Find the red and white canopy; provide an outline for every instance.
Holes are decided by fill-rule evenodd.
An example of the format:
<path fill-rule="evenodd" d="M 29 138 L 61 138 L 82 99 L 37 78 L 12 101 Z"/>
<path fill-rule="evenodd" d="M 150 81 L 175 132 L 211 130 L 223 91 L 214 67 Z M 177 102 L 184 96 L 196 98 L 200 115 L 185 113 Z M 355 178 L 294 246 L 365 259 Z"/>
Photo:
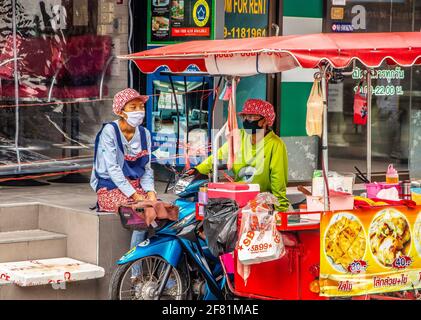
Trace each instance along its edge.
<path fill-rule="evenodd" d="M 421 63 L 421 32 L 396 32 L 392 33 L 326 33 L 258 38 L 194 41 L 161 47 L 121 57 L 120 58 L 133 60 L 143 73 L 152 73 L 162 66 L 166 66 L 173 72 L 183 72 L 190 66 L 195 65 L 200 71 L 215 75 L 237 75 L 242 76 L 263 73 L 277 73 L 298 67 L 309 68 L 315 68 L 326 62 L 339 69 L 348 67 L 354 60 L 358 60 L 364 65 L 371 68 L 379 67 L 383 62 L 393 65 L 398 65 L 406 67 Z"/>

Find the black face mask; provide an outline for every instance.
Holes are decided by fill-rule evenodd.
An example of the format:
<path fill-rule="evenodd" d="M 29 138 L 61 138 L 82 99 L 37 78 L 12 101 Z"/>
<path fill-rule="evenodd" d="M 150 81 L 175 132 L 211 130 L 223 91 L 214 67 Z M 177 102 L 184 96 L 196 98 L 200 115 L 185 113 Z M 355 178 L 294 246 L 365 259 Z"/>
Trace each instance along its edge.
<path fill-rule="evenodd" d="M 263 128 L 259 126 L 258 123 L 261 119 L 253 121 L 245 120 L 243 122 L 243 128 L 247 130 L 251 130 L 251 131 L 254 135 L 257 131 L 258 130 Z"/>

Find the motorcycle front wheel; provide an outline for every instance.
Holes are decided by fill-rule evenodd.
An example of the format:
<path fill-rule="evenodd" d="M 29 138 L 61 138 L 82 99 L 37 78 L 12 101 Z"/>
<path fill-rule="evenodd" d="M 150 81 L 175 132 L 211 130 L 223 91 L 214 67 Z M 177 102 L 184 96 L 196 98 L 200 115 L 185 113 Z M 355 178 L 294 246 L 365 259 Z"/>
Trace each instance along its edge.
<path fill-rule="evenodd" d="M 176 268 L 172 267 L 168 280 L 163 290 L 161 295 L 157 298 L 157 292 L 164 279 L 165 271 L 169 265 L 165 260 L 158 256 L 149 256 L 123 265 L 119 265 L 113 273 L 109 288 L 109 298 L 112 300 L 154 300 L 158 298 L 160 300 L 185 300 L 189 289 L 186 282 L 186 277 L 183 268 Z"/>

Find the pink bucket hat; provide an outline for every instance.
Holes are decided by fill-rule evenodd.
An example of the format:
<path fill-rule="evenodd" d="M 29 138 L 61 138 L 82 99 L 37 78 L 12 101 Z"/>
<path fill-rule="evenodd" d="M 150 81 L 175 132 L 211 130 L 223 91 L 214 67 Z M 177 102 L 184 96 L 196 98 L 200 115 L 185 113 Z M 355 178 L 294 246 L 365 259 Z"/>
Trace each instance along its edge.
<path fill-rule="evenodd" d="M 267 121 L 269 126 L 272 126 L 274 122 L 275 116 L 274 108 L 272 104 L 268 102 L 261 99 L 248 99 L 245 103 L 243 107 L 243 110 L 238 114 L 242 115 L 251 114 L 255 114 L 263 116 Z"/>
<path fill-rule="evenodd" d="M 116 115 L 117 114 L 122 111 L 125 105 L 129 102 L 135 99 L 140 99 L 144 104 L 149 98 L 149 97 L 145 95 L 141 95 L 135 90 L 130 88 L 126 88 L 115 95 L 113 101 L 113 111 Z"/>

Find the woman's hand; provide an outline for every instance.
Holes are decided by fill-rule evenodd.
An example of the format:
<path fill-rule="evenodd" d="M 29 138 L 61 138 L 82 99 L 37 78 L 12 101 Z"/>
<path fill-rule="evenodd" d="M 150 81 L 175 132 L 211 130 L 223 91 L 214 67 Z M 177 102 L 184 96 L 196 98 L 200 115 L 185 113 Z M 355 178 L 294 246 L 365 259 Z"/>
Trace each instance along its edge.
<path fill-rule="evenodd" d="M 192 175 L 196 175 L 198 172 L 199 171 L 195 168 L 192 168 L 184 172 L 184 175 L 190 176 Z"/>
<path fill-rule="evenodd" d="M 156 193 L 154 191 L 150 191 L 148 192 L 147 193 L 147 199 L 151 201 L 157 201 Z"/>
<path fill-rule="evenodd" d="M 145 196 L 141 194 L 136 192 L 136 193 L 133 194 L 132 197 L 134 201 L 141 201 L 145 200 Z"/>

